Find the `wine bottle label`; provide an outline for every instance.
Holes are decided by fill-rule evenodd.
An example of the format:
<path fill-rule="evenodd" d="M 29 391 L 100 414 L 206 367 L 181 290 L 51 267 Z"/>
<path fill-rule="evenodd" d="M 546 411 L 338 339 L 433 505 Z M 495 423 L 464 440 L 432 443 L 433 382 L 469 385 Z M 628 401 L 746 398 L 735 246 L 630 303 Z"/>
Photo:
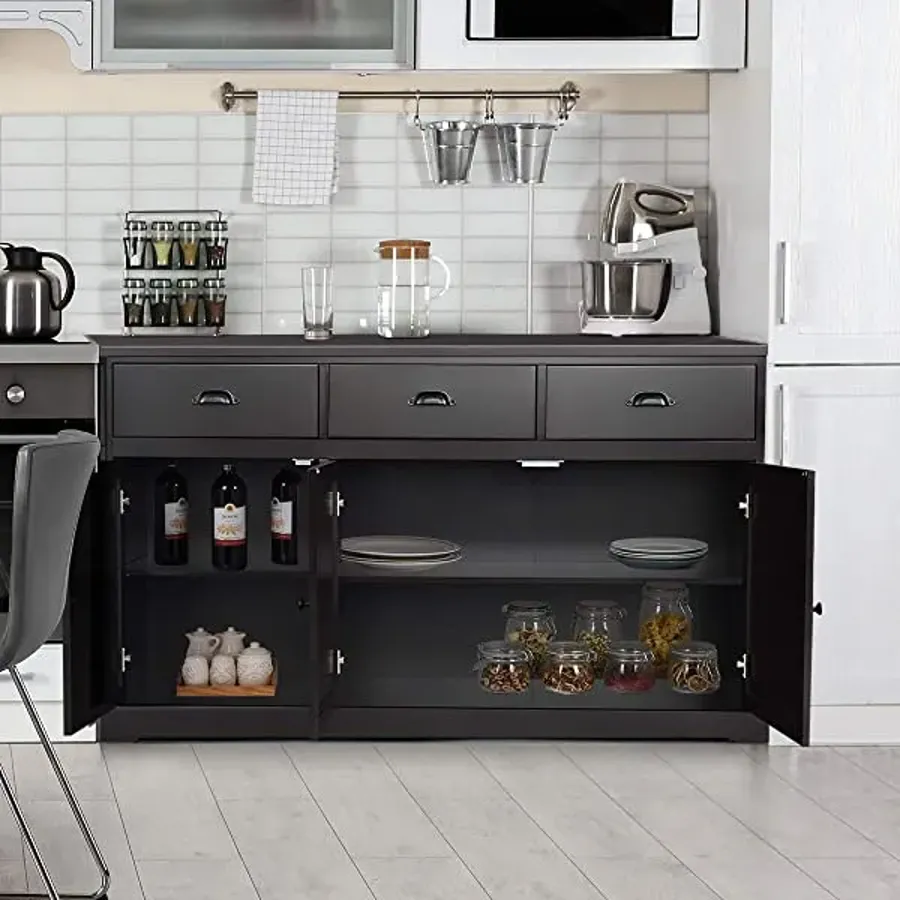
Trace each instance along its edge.
<path fill-rule="evenodd" d="M 182 497 L 178 501 L 164 504 L 164 534 L 167 539 L 177 539 L 186 538 L 188 533 L 188 500 Z"/>
<path fill-rule="evenodd" d="M 213 512 L 214 526 L 214 543 L 221 546 L 238 546 L 246 543 L 246 507 L 228 504 L 223 507 L 215 507 Z"/>
<path fill-rule="evenodd" d="M 293 505 L 292 501 L 280 501 L 273 497 L 271 507 L 271 533 L 274 538 L 282 540 L 289 540 L 292 538 L 293 526 Z"/>

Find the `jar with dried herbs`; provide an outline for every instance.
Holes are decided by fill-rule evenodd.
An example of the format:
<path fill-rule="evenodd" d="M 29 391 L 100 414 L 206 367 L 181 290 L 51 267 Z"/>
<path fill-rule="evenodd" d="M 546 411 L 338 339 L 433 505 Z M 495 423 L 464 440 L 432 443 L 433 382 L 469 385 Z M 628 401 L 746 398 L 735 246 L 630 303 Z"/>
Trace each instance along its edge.
<path fill-rule="evenodd" d="M 557 634 L 556 624 L 551 607 L 547 603 L 530 601 L 517 601 L 508 604 L 502 609 L 506 615 L 505 637 L 508 642 L 528 650 L 531 655 L 533 672 L 537 672 L 546 654 L 547 647 L 555 638 Z"/>
<path fill-rule="evenodd" d="M 518 694 L 529 690 L 531 678 L 531 654 L 523 648 L 504 641 L 490 641 L 478 644 L 478 657 L 475 667 L 481 688 L 490 694 Z"/>
<path fill-rule="evenodd" d="M 674 691 L 685 694 L 702 695 L 715 693 L 721 687 L 721 676 L 718 663 L 717 647 L 711 643 L 697 641 L 676 644 L 671 647 L 669 667 L 669 682 Z"/>
<path fill-rule="evenodd" d="M 552 692 L 567 695 L 575 695 L 587 693 L 593 688 L 596 680 L 595 665 L 596 661 L 595 652 L 585 645 L 574 642 L 555 642 L 548 645 L 545 658 L 541 667 L 541 677 L 545 687 Z"/>
<path fill-rule="evenodd" d="M 691 640 L 693 616 L 689 600 L 688 588 L 682 584 L 670 583 L 646 583 L 642 590 L 642 601 L 640 613 L 639 638 L 652 652 L 657 677 L 665 677 L 667 673 L 670 651 L 672 644 Z"/>
<path fill-rule="evenodd" d="M 626 615 L 625 610 L 610 601 L 587 600 L 577 603 L 573 631 L 573 641 L 587 645 L 596 654 L 596 667 L 598 674 L 602 674 L 605 665 L 608 649 L 611 643 L 622 640 L 622 623 Z"/>

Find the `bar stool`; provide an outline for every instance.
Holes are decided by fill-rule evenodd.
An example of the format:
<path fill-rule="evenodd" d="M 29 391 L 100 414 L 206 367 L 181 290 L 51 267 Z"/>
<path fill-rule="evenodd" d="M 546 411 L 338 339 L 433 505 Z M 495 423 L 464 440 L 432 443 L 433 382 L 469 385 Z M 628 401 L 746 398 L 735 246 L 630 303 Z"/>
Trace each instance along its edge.
<path fill-rule="evenodd" d="M 106 896 L 111 881 L 108 868 L 16 665 L 27 659 L 51 637 L 63 614 L 66 600 L 70 563 L 78 521 L 88 484 L 99 455 L 99 442 L 95 436 L 76 431 L 64 431 L 49 439 L 21 447 L 17 455 L 14 486 L 9 608 L 5 628 L 0 636 L 0 671 L 8 671 L 19 694 L 101 876 L 100 887 L 91 895 L 61 895 L 82 900 L 100 900 Z M 61 899 L 5 771 L 0 767 L 0 787 L 4 793 L 51 900 Z M 20 894 L 11 896 L 40 897 L 44 894 Z"/>

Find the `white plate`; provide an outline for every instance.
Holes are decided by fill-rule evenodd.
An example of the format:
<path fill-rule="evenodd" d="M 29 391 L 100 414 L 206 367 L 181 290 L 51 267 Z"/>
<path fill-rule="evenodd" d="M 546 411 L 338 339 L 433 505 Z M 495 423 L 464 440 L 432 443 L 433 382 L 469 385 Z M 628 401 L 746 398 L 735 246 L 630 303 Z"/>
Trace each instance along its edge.
<path fill-rule="evenodd" d="M 709 551 L 701 551 L 689 553 L 656 554 L 636 553 L 625 552 L 610 548 L 609 553 L 614 556 L 645 559 L 686 559 L 702 557 L 707 555 Z"/>
<path fill-rule="evenodd" d="M 637 538 L 621 539 L 612 541 L 609 546 L 609 551 L 644 557 L 677 557 L 681 558 L 689 555 L 708 552 L 708 543 L 698 540 L 682 538 L 654 538 Z"/>
<path fill-rule="evenodd" d="M 410 560 L 363 558 L 342 556 L 343 561 L 368 568 L 399 571 L 420 571 L 455 562 L 462 558 L 461 553 L 441 558 Z"/>
<path fill-rule="evenodd" d="M 372 535 L 344 538 L 341 542 L 341 551 L 358 556 L 382 560 L 397 560 L 430 559 L 444 557 L 450 554 L 458 554 L 463 549 L 458 545 L 449 541 L 426 537 L 397 535 L 397 536 Z"/>

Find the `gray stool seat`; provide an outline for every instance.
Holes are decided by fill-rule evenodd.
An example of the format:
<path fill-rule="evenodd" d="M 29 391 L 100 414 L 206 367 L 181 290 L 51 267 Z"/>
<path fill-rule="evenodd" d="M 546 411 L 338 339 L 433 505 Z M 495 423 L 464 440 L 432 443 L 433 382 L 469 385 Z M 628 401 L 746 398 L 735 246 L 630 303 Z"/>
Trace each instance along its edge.
<path fill-rule="evenodd" d="M 52 636 L 65 610 L 71 557 L 78 523 L 87 488 L 99 455 L 98 438 L 78 431 L 63 431 L 59 435 L 21 447 L 17 455 L 14 486 L 9 601 L 9 611 L 0 640 L 0 672 L 8 670 L 83 836 L 100 875 L 100 886 L 90 895 L 59 895 L 7 775 L 0 765 L 0 785 L 51 900 L 69 897 L 81 900 L 100 900 L 106 896 L 110 883 L 109 870 L 24 683 L 16 668 Z M 43 894 L 20 894 L 3 896 L 39 897 Z"/>

